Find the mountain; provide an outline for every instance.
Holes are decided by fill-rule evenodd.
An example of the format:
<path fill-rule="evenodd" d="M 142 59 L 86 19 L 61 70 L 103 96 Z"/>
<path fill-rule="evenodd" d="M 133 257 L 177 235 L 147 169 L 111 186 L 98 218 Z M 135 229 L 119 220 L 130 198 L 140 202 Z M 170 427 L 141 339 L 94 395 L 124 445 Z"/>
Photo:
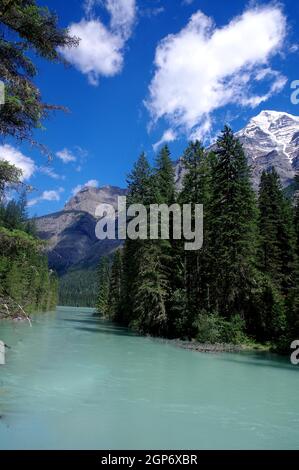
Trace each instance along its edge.
<path fill-rule="evenodd" d="M 299 169 L 299 117 L 284 112 L 270 111 L 264 110 L 257 116 L 252 118 L 246 126 L 236 134 L 242 143 L 249 163 L 252 167 L 253 181 L 256 188 L 259 182 L 260 176 L 263 170 L 274 166 L 280 176 L 283 187 L 289 185 L 293 181 L 295 174 Z"/>
<path fill-rule="evenodd" d="M 100 203 L 106 203 L 112 205 L 116 210 L 117 206 L 117 197 L 126 195 L 126 190 L 115 186 L 105 186 L 100 188 L 86 187 L 82 189 L 65 204 L 64 211 L 74 211 L 85 212 L 89 214 L 94 217 L 96 208 Z"/>
<path fill-rule="evenodd" d="M 95 268 L 100 257 L 111 253 L 122 243 L 117 240 L 98 240 L 95 235 L 96 220 L 94 216 L 96 206 L 100 203 L 107 203 L 117 207 L 117 197 L 125 195 L 127 190 L 118 187 L 110 186 L 105 186 L 101 188 L 94 188 L 88 187 L 84 188 L 68 201 L 60 212 L 37 218 L 36 222 L 39 236 L 47 241 L 50 266 L 57 270 L 59 274 L 63 274 L 71 268 L 76 269 Z M 299 117 L 284 112 L 270 111 L 265 110 L 251 119 L 245 127 L 235 134 L 243 144 L 249 162 L 252 167 L 253 181 L 254 186 L 257 190 L 262 170 L 273 166 L 277 169 L 284 187 L 289 186 L 294 193 L 293 182 L 295 172 L 299 170 Z M 176 184 L 179 189 L 181 187 L 184 171 L 181 158 L 175 165 Z"/>
<path fill-rule="evenodd" d="M 97 240 L 95 233 L 96 220 L 94 215 L 96 206 L 101 203 L 107 203 L 117 207 L 117 197 L 126 195 L 126 190 L 118 187 L 110 186 L 105 186 L 101 188 L 94 188 L 88 187 L 84 188 L 68 201 L 65 205 L 62 211 L 44 216 L 35 219 L 38 235 L 43 239 L 47 241 L 47 248 L 50 267 L 56 270 L 59 274 L 63 274 L 71 268 L 75 268 L 95 267 L 102 255 L 109 255 L 122 243 L 117 240 Z"/>
<path fill-rule="evenodd" d="M 243 145 L 248 161 L 252 169 L 252 178 L 255 189 L 257 189 L 262 171 L 274 166 L 280 176 L 282 184 L 285 187 L 292 183 L 296 172 L 299 170 L 299 117 L 283 112 L 265 110 L 251 119 L 245 127 L 236 133 L 236 135 Z M 180 159 L 176 166 L 176 181 L 179 188 L 181 187 L 184 170 Z M 209 147 L 212 150 L 214 146 Z"/>

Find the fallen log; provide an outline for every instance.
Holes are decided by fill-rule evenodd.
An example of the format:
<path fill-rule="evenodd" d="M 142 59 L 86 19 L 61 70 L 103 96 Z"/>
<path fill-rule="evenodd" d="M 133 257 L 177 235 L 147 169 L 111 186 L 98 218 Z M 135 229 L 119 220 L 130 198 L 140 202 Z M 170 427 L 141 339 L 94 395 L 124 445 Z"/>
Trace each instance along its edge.
<path fill-rule="evenodd" d="M 29 323 L 30 327 L 32 327 L 32 323 L 30 318 L 29 316 L 21 305 L 9 296 L 7 295 L 3 295 L 1 296 L 0 297 L 0 318 L 11 318 L 13 319 L 18 318 L 22 318 L 26 319 Z"/>

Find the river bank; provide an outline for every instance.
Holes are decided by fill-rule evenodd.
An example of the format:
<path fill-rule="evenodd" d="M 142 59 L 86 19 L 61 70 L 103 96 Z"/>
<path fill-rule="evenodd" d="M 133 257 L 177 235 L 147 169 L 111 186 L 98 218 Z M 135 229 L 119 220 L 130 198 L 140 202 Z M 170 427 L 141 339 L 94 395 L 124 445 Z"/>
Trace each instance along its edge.
<path fill-rule="evenodd" d="M 176 338 L 172 339 L 148 335 L 143 335 L 159 342 L 172 344 L 183 349 L 201 352 L 202 353 L 237 353 L 246 351 L 251 352 L 277 352 L 273 344 L 267 343 L 266 345 L 247 338 L 246 341 L 238 344 L 221 342 L 212 343 L 210 342 L 200 342 L 195 339 L 187 340 Z M 110 323 L 112 321 L 94 311 L 94 317 Z M 126 327 L 135 334 L 139 336 L 143 336 L 142 334 L 130 327 Z M 119 327 L 123 327 L 123 325 L 116 322 L 115 325 Z"/>
<path fill-rule="evenodd" d="M 175 346 L 175 341 L 161 342 L 135 334 L 128 329 L 94 316 L 91 309 L 58 307 L 56 312 L 32 315 L 32 329 L 26 321 L 14 324 L 9 320 L 1 323 L 1 340 L 11 347 L 6 353 L 6 366 L 1 367 L 0 392 L 0 449 L 158 449 L 248 449 L 294 449 L 299 447 L 299 411 L 297 396 L 294 392 L 299 386 L 299 368 L 292 365 L 289 360 L 275 355 L 244 351 L 219 354 L 196 354 L 185 348 Z"/>
<path fill-rule="evenodd" d="M 158 341 L 168 343 L 180 348 L 188 350 L 195 351 L 203 353 L 238 353 L 246 351 L 249 352 L 267 352 L 271 351 L 271 345 L 265 345 L 251 342 L 251 343 L 236 344 L 222 343 L 202 343 L 195 340 L 191 340 L 171 339 L 157 339 Z"/>
<path fill-rule="evenodd" d="M 17 302 L 9 297 L 0 296 L 0 320 L 21 321 L 28 321 L 31 325 L 31 320 L 30 315 L 26 313 L 22 306 Z"/>
<path fill-rule="evenodd" d="M 239 344 L 225 343 L 210 343 L 206 342 L 204 343 L 194 340 L 183 340 L 178 338 L 172 339 L 153 337 L 146 335 L 146 337 L 149 337 L 159 342 L 172 344 L 179 348 L 205 353 L 238 353 L 246 351 L 251 352 L 257 351 L 264 352 L 269 352 L 275 349 L 269 344 L 262 344 L 251 341 L 246 343 Z M 15 322 L 20 322 L 29 321 L 31 325 L 31 317 L 25 313 L 23 309 L 19 306 L 18 310 L 13 312 L 8 312 L 7 307 L 4 310 L 3 303 L 0 306 L 0 320 L 7 320 Z M 109 319 L 104 318 L 93 312 L 93 316 L 96 318 L 100 318 L 110 323 Z M 122 327 L 122 325 L 115 324 L 117 326 Z M 131 333 L 135 333 L 133 329 Z M 62 306 L 57 308 L 63 308 Z"/>

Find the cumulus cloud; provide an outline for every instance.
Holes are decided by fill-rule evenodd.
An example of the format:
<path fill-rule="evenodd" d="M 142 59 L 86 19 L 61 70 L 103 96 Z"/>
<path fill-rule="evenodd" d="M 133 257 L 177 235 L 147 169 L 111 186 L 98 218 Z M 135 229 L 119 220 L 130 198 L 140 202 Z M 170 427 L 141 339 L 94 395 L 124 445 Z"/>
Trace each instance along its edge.
<path fill-rule="evenodd" d="M 88 75 L 88 80 L 91 85 L 98 85 L 100 76 L 111 76 L 115 75 L 122 69 L 123 63 L 123 59 L 122 50 L 123 42 L 121 38 L 113 34 L 98 20 L 92 20 L 88 21 L 84 19 L 79 23 L 70 25 L 70 34 L 79 37 L 81 40 L 79 46 L 75 49 L 66 49 L 64 53 L 65 58 L 84 74 Z"/>
<path fill-rule="evenodd" d="M 79 46 L 75 48 L 64 48 L 61 51 L 65 58 L 71 63 L 81 72 L 87 76 L 88 80 L 91 85 L 98 86 L 100 76 L 108 77 L 116 75 L 122 70 L 124 58 L 124 48 L 127 41 L 131 34 L 136 14 L 136 5 L 135 0 L 86 0 L 84 6 L 85 13 L 86 17 L 82 19 L 79 23 L 73 23 L 69 26 L 70 34 L 80 38 Z M 95 9 L 98 5 L 104 7 L 110 16 L 110 21 L 107 27 L 100 18 L 96 16 Z"/>
<path fill-rule="evenodd" d="M 22 175 L 21 180 L 28 180 L 33 174 L 37 170 L 34 161 L 30 158 L 26 156 L 17 149 L 12 146 L 8 144 L 3 144 L 5 145 L 0 145 L 0 159 L 5 160 L 22 170 Z"/>
<path fill-rule="evenodd" d="M 66 148 L 65 148 L 62 150 L 57 152 L 56 155 L 57 157 L 63 161 L 63 163 L 68 163 L 76 161 L 76 157 L 72 152 L 72 151 Z"/>
<path fill-rule="evenodd" d="M 153 145 L 154 152 L 155 151 L 162 145 L 166 143 L 172 142 L 172 141 L 176 140 L 176 135 L 172 129 L 167 129 L 163 134 L 160 140 L 154 144 Z"/>
<path fill-rule="evenodd" d="M 64 193 L 64 188 L 60 188 L 56 190 L 44 190 L 40 196 L 35 198 L 28 201 L 28 206 L 31 207 L 42 201 L 59 201 L 60 199 L 60 195 L 63 191 Z"/>
<path fill-rule="evenodd" d="M 126 40 L 131 34 L 132 28 L 135 20 L 136 8 L 136 4 L 135 0 L 104 0 L 103 2 L 111 16 L 110 25 L 111 30 L 119 34 Z"/>
<path fill-rule="evenodd" d="M 74 189 L 73 187 L 72 193 L 74 196 L 83 189 L 87 187 L 91 187 L 95 188 L 98 187 L 99 183 L 97 180 L 93 179 L 88 181 L 84 184 L 80 185 L 77 185 Z"/>
<path fill-rule="evenodd" d="M 155 61 L 155 72 L 149 88 L 149 96 L 146 103 L 154 123 L 162 117 L 177 131 L 184 131 L 189 137 L 202 136 L 210 132 L 213 120 L 213 111 L 229 104 L 254 107 L 282 89 L 287 79 L 280 73 L 271 69 L 269 63 L 271 58 L 281 50 L 286 34 L 286 19 L 279 6 L 268 5 L 249 9 L 225 26 L 218 29 L 211 19 L 199 11 L 192 15 L 188 23 L 179 33 L 169 35 L 160 42 L 156 50 Z M 255 85 L 267 86 L 267 91 L 257 95 L 254 90 Z"/>

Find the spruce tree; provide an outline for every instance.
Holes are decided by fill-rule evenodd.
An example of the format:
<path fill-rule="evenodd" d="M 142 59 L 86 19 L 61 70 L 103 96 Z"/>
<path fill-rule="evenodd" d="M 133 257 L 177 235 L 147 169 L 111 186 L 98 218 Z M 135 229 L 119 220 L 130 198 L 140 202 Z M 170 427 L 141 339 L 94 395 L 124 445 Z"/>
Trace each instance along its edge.
<path fill-rule="evenodd" d="M 295 194 L 294 217 L 295 244 L 295 253 L 296 257 L 295 268 L 295 285 L 291 308 L 289 308 L 287 317 L 288 325 L 287 341 L 283 348 L 284 351 L 289 351 L 289 346 L 292 340 L 297 339 L 299 328 L 299 198 L 297 194 Z M 296 175 L 296 178 L 299 184 L 299 175 Z"/>
<path fill-rule="evenodd" d="M 147 205 L 153 202 L 152 171 L 146 156 L 143 151 L 140 156 L 135 164 L 134 164 L 132 172 L 128 175 L 127 179 L 128 191 L 128 195 L 127 199 L 129 204 L 139 203 L 142 204 Z"/>
<path fill-rule="evenodd" d="M 123 278 L 123 284 L 124 300 L 122 304 L 123 309 L 121 317 L 140 331 L 152 334 L 167 334 L 167 312 L 171 289 L 170 285 L 171 273 L 170 261 L 171 257 L 171 243 L 167 240 L 126 240 L 124 249 Z M 158 156 L 154 175 L 149 165 L 144 154 L 141 155 L 128 179 L 129 186 L 128 203 L 141 203 L 148 208 L 150 203 L 161 203 L 170 204 L 174 202 L 175 192 L 173 168 L 168 149 L 164 147 Z"/>
<path fill-rule="evenodd" d="M 299 261 L 299 192 L 295 194 L 294 201 L 294 221 L 295 239 L 295 243 L 296 251 L 297 261 Z M 297 173 L 295 179 L 299 186 L 299 173 Z"/>
<path fill-rule="evenodd" d="M 159 271 L 160 279 L 165 281 L 160 290 L 164 292 L 163 297 L 165 304 L 166 319 L 167 327 L 164 333 L 173 337 L 176 333 L 176 324 L 179 322 L 180 310 L 183 306 L 179 299 L 178 293 L 182 291 L 183 285 L 183 269 L 180 253 L 181 242 L 173 239 L 173 216 L 171 211 L 169 217 L 169 239 L 163 240 L 161 239 L 156 241 L 151 248 L 151 253 L 159 257 Z M 175 184 L 175 173 L 173 164 L 168 146 L 166 145 L 160 151 L 155 160 L 154 182 L 155 194 L 155 202 L 158 204 L 165 204 L 169 207 L 173 204 L 177 203 L 177 194 Z M 161 229 L 161 221 L 159 221 L 159 232 Z"/>
<path fill-rule="evenodd" d="M 161 149 L 156 159 L 155 166 L 155 202 L 159 204 L 171 204 L 175 202 L 176 197 L 176 193 L 174 181 L 175 181 L 175 176 L 174 167 L 170 157 L 170 152 L 167 145 Z"/>
<path fill-rule="evenodd" d="M 255 264 L 256 248 L 256 202 L 250 179 L 250 170 L 242 146 L 229 127 L 225 126 L 222 135 L 218 138 L 215 153 L 216 160 L 212 172 L 212 189 L 210 209 L 211 257 L 211 277 L 212 281 L 210 302 L 212 308 L 220 314 L 228 318 L 237 313 L 245 317 L 247 313 L 246 298 L 253 274 L 252 272 Z"/>
<path fill-rule="evenodd" d="M 168 329 L 168 321 L 166 307 L 169 287 L 167 277 L 165 273 L 165 269 L 162 263 L 161 250 L 158 241 L 151 241 L 143 246 L 140 252 L 138 275 L 136 282 L 134 295 L 135 299 L 135 317 L 132 326 L 142 333 L 160 336 L 166 336 Z"/>
<path fill-rule="evenodd" d="M 131 324 L 135 318 L 135 287 L 138 274 L 140 254 L 140 250 L 142 246 L 146 241 L 138 240 L 134 240 L 126 239 L 123 251 L 123 267 L 121 289 L 121 301 L 118 316 L 119 321 L 126 325 Z M 132 204 L 139 203 L 148 206 L 153 200 L 153 182 L 152 171 L 147 159 L 146 155 L 142 153 L 133 167 L 132 171 L 127 177 L 128 190 L 127 203 Z"/>
<path fill-rule="evenodd" d="M 57 16 L 46 7 L 39 6 L 35 0 L 0 0 L 0 23 L 1 27 L 0 48 L 0 78 L 5 84 L 5 104 L 0 106 L 0 133 L 4 136 L 12 136 L 22 140 L 26 139 L 32 141 L 32 130 L 41 127 L 41 121 L 52 111 L 59 108 L 42 102 L 40 92 L 32 80 L 37 74 L 37 69 L 32 60 L 33 54 L 47 60 L 55 62 L 60 61 L 65 62 L 60 53 L 60 48 L 77 46 L 78 39 L 70 37 L 68 31 L 59 27 Z"/>
<path fill-rule="evenodd" d="M 259 237 L 260 241 L 259 248 L 259 260 L 261 271 L 268 274 L 285 296 L 287 295 L 294 286 L 295 254 L 295 236 L 292 217 L 293 217 L 292 210 L 290 203 L 284 196 L 279 177 L 275 169 L 273 168 L 262 173 L 259 192 Z"/>
<path fill-rule="evenodd" d="M 109 294 L 110 272 L 110 263 L 108 257 L 103 256 L 100 260 L 97 271 L 98 281 L 98 295 L 96 309 L 99 314 L 105 317 L 109 317 Z"/>
<path fill-rule="evenodd" d="M 121 293 L 122 271 L 122 253 L 119 248 L 114 254 L 111 269 L 109 287 L 109 297 L 108 301 L 109 305 L 109 317 L 114 320 L 117 320 L 118 315 L 120 310 L 121 298 Z"/>
<path fill-rule="evenodd" d="M 185 325 L 186 331 L 190 333 L 194 332 L 194 324 L 197 320 L 200 311 L 208 311 L 210 307 L 210 211 L 211 194 L 212 176 L 212 168 L 214 155 L 205 151 L 200 142 L 191 142 L 184 153 L 182 160 L 186 172 L 183 179 L 183 185 L 179 200 L 183 204 L 203 204 L 204 224 L 204 235 L 203 246 L 200 250 L 188 252 L 182 250 L 185 268 L 185 286 L 188 302 L 187 310 L 188 312 L 187 324 Z"/>

